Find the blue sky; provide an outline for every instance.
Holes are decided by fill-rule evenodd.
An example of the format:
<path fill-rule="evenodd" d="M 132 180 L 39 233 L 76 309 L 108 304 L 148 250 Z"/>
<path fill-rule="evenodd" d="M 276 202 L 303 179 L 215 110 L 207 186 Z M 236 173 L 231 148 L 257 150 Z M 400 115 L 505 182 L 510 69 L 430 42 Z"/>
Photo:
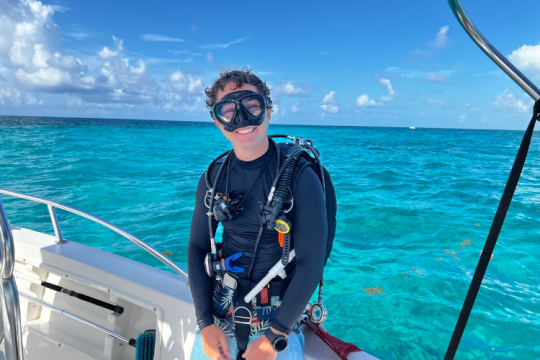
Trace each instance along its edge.
<path fill-rule="evenodd" d="M 0 8 L 0 115 L 19 115 L 209 121 L 203 89 L 224 69 L 249 66 L 271 85 L 275 109 L 272 122 L 283 124 L 386 126 L 500 129 L 524 129 L 531 113 L 532 101 L 476 47 L 456 21 L 445 0 L 324 2 L 314 1 L 233 2 L 111 1 L 94 0 L 89 2 L 65 0 L 48 2 L 1 0 Z M 531 14 L 539 13 L 540 2 L 531 0 L 515 0 L 510 8 L 507 1 L 462 0 L 472 19 L 492 43 L 537 84 L 540 79 L 540 33 Z"/>

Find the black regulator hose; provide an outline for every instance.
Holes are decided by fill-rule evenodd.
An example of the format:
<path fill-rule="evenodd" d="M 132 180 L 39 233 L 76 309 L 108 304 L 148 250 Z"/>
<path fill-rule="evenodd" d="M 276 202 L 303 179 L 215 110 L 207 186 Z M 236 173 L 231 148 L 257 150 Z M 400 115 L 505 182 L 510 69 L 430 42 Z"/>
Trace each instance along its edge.
<path fill-rule="evenodd" d="M 286 160 L 274 179 L 270 194 L 266 203 L 261 208 L 262 220 L 266 225 L 268 230 L 273 230 L 276 225 L 276 221 L 288 196 L 292 196 L 291 191 L 291 186 L 295 165 L 300 155 L 305 152 L 308 153 L 307 149 L 300 148 L 288 155 L 288 159 Z"/>

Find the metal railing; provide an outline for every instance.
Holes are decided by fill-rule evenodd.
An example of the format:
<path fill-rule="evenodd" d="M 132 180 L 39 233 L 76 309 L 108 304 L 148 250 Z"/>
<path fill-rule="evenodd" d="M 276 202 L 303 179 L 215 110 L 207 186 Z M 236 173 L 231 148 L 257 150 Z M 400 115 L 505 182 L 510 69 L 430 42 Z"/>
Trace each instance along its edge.
<path fill-rule="evenodd" d="M 23 296 L 29 300 L 76 320 L 132 345 L 133 339 L 128 339 L 121 336 L 39 300 L 18 292 L 13 274 L 14 270 L 15 254 L 13 237 L 8 219 L 0 198 L 0 287 L 2 299 L 2 320 L 0 324 L 0 342 L 5 341 L 5 351 L 6 359 L 13 360 L 23 360 L 23 354 L 21 321 L 19 301 L 19 296 Z M 56 243 L 60 245 L 68 242 L 63 237 L 56 213 L 57 208 L 73 213 L 93 221 L 106 227 L 131 241 L 155 257 L 187 281 L 188 277 L 187 272 L 149 245 L 126 231 L 107 221 L 89 213 L 63 204 L 38 197 L 24 194 L 0 188 L 0 193 L 11 196 L 45 204 L 47 205 L 56 237 Z"/>
<path fill-rule="evenodd" d="M 0 199 L 0 246 L 1 250 L 0 269 L 0 283 L 2 303 L 2 315 L 3 333 L 6 359 L 13 360 L 23 360 L 22 337 L 20 315 L 19 296 L 13 273 L 14 269 L 15 255 L 14 243 L 10 225 L 4 210 L 2 203 Z"/>
<path fill-rule="evenodd" d="M 487 40 L 470 19 L 463 7 L 460 0 L 447 0 L 455 16 L 465 30 L 472 39 L 480 48 L 488 56 L 526 92 L 536 101 L 540 98 L 540 90 L 526 77 L 508 60 Z"/>
<path fill-rule="evenodd" d="M 62 244 L 66 242 L 62 236 L 61 229 L 56 214 L 55 208 L 61 209 L 78 215 L 88 219 L 108 228 L 113 231 L 134 243 L 146 251 L 159 260 L 187 281 L 188 279 L 188 275 L 186 271 L 177 265 L 167 257 L 143 241 L 117 226 L 97 216 L 73 207 L 39 197 L 29 195 L 0 188 L 0 194 L 3 194 L 32 201 L 47 205 L 56 236 L 57 240 L 57 244 Z"/>

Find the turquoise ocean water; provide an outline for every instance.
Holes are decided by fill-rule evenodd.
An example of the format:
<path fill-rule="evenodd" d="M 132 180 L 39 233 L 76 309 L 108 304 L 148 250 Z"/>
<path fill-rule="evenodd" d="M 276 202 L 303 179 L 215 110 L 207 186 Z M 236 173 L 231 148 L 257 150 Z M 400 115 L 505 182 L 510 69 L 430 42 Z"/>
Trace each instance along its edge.
<path fill-rule="evenodd" d="M 321 151 L 324 163 L 332 175 L 338 198 L 338 228 L 333 252 L 325 271 L 325 290 L 329 319 L 326 324 L 331 333 L 383 359 L 442 359 L 455 324 L 523 133 L 519 131 L 501 131 L 342 127 L 270 126 L 270 133 L 283 133 L 311 138 Z M 172 252 L 171 258 L 184 267 L 196 183 L 210 161 L 230 146 L 213 124 L 184 122 L 0 117 L 0 187 L 52 199 L 91 212 L 116 224 L 161 250 Z M 540 139 L 535 136 L 521 180 L 456 359 L 540 359 L 540 182 Z M 126 240 L 98 225 L 59 210 L 59 219 L 66 238 L 159 267 L 159 263 Z M 46 206 L 0 195 L 12 224 L 54 234 Z"/>

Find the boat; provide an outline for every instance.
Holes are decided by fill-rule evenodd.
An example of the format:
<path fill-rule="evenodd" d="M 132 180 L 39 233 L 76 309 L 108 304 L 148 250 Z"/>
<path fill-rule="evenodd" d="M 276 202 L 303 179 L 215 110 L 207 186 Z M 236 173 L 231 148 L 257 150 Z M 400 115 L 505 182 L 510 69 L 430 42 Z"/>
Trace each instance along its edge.
<path fill-rule="evenodd" d="M 0 347 L 0 360 L 131 360 L 136 359 L 136 347 L 148 330 L 155 331 L 154 360 L 177 360 L 190 358 L 197 328 L 195 313 L 190 290 L 187 272 L 157 250 L 128 232 L 105 220 L 82 210 L 50 200 L 0 188 L 1 194 L 36 202 L 48 207 L 55 236 L 20 227 L 10 224 L 0 199 L 0 244 L 2 256 L 0 263 L 3 282 L 1 286 L 3 329 Z M 58 208 L 83 217 L 106 227 L 132 242 L 165 264 L 173 273 L 69 240 L 64 239 L 56 214 Z M 304 360 L 330 359 L 377 360 L 363 351 L 352 352 L 343 358 L 336 354 L 323 326 L 306 323 L 303 330 L 305 341 Z"/>
<path fill-rule="evenodd" d="M 0 336 L 0 360 L 131 360 L 136 358 L 138 349 L 153 350 L 155 360 L 178 360 L 190 358 L 197 327 L 190 287 L 188 273 L 153 247 L 117 226 L 90 213 L 50 200 L 0 188 L 1 194 L 39 203 L 48 207 L 55 236 L 19 227 L 10 223 L 0 200 L 0 270 L 2 278 L 0 289 L 2 300 L 2 318 Z M 173 273 L 156 268 L 63 238 L 55 209 L 62 209 L 100 224 L 135 244 L 165 264 Z M 487 55 L 535 100 L 540 99 L 540 90 L 493 47 L 470 20 L 459 0 L 448 0 L 457 19 L 470 36 Z M 304 360 L 328 359 L 377 360 L 374 356 L 360 350 L 344 354 L 322 326 L 314 326 L 307 318 L 303 330 L 305 337 Z M 450 360 L 454 357 L 495 245 L 490 235 L 481 255 L 473 280 L 444 359 Z M 500 204 L 511 202 L 513 191 L 507 196 L 506 189 Z M 493 225 L 502 225 L 499 214 L 500 206 Z M 511 174 L 519 159 L 526 161 L 519 154 Z M 151 358 L 138 357 L 142 360 Z"/>
<path fill-rule="evenodd" d="M 417 128 L 413 126 L 412 126 L 408 128 L 411 129 L 413 130 Z"/>

